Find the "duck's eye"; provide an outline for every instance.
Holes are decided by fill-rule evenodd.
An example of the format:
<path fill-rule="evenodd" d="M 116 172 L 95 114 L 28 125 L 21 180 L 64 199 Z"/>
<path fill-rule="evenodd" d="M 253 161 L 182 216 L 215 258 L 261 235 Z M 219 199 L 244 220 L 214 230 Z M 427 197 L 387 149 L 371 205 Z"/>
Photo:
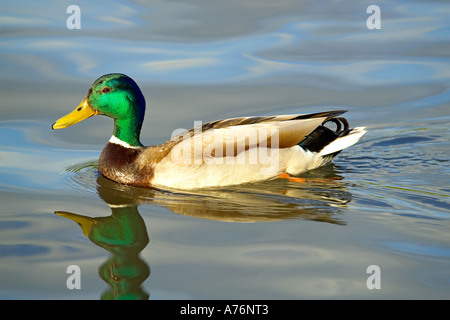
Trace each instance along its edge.
<path fill-rule="evenodd" d="M 109 87 L 105 87 L 100 91 L 105 94 L 111 92 L 111 88 Z"/>

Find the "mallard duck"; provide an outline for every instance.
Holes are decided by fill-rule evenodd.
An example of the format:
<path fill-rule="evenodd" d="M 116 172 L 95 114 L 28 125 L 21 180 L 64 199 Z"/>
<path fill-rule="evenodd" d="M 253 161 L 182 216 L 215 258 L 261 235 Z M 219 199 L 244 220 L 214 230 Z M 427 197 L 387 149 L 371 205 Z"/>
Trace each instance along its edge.
<path fill-rule="evenodd" d="M 327 164 L 343 149 L 356 143 L 366 131 L 363 127 L 351 129 L 346 119 L 339 116 L 347 111 L 341 110 L 304 114 L 245 117 L 213 121 L 197 126 L 190 130 L 181 131 L 177 130 L 168 141 L 160 145 L 144 147 L 140 140 L 140 134 L 145 112 L 145 99 L 139 87 L 134 80 L 124 74 L 114 73 L 101 76 L 90 87 L 87 94 L 77 108 L 54 123 L 52 129 L 65 128 L 95 115 L 104 115 L 114 119 L 114 127 L 113 134 L 100 155 L 98 165 L 99 172 L 108 179 L 124 184 L 145 187 L 188 189 L 219 187 L 248 183 L 277 178 L 288 178 Z"/>

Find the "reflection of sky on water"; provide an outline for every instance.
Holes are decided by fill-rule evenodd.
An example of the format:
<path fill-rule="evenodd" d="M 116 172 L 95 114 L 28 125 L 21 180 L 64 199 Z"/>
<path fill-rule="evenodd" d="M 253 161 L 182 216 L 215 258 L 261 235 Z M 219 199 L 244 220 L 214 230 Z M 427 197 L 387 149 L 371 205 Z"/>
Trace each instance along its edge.
<path fill-rule="evenodd" d="M 10 122 L 0 122 L 0 189 L 16 188 L 24 190 L 40 189 L 41 190 L 55 190 L 60 188 L 60 179 L 61 169 L 69 166 L 75 162 L 77 163 L 98 157 L 98 151 L 84 150 L 79 150 L 57 148 L 46 146 L 46 142 L 38 138 L 45 128 L 42 123 L 30 121 L 10 121 Z"/>
<path fill-rule="evenodd" d="M 222 36 L 211 38 L 188 36 L 180 41 L 160 41 L 153 19 L 157 10 L 171 10 L 169 4 L 146 8 L 125 2 L 109 3 L 79 4 L 82 15 L 82 30 L 69 30 L 65 28 L 65 5 L 44 9 L 45 4 L 31 4 L 19 13 L 15 12 L 17 4 L 8 2 L 3 5 L 6 10 L 0 17 L 0 24 L 4 35 L 0 44 L 2 70 L 11 76 L 20 77 L 26 73 L 28 77 L 49 76 L 53 78 L 80 77 L 93 79 L 107 72 L 121 72 L 129 74 L 143 81 L 166 83 L 218 83 L 255 80 L 276 76 L 287 76 L 290 82 L 307 82 L 318 78 L 325 83 L 329 81 L 362 85 L 377 85 L 389 83 L 415 83 L 449 79 L 448 59 L 425 59 L 418 54 L 425 49 L 439 57 L 442 51 L 448 50 L 449 31 L 446 10 L 442 10 L 442 5 L 414 3 L 407 5 L 380 3 L 382 10 L 382 30 L 368 30 L 365 25 L 368 16 L 363 5 L 342 5 L 338 12 L 333 4 L 320 6 L 324 12 L 330 10 L 327 20 L 317 18 L 315 5 L 311 4 L 287 17 L 266 18 L 262 9 L 236 28 L 249 29 L 251 24 L 264 22 L 274 28 L 258 33 L 249 31 L 233 36 Z M 192 18 L 190 5 L 181 6 L 171 14 Z M 197 24 L 208 26 L 210 17 L 205 7 L 205 15 L 195 15 Z M 186 18 L 174 21 L 173 28 L 179 30 Z M 220 34 L 220 29 L 213 29 L 210 33 Z M 172 30 L 168 26 L 164 32 Z M 432 39 L 433 47 L 428 46 Z M 410 52 L 417 52 L 417 57 Z"/>

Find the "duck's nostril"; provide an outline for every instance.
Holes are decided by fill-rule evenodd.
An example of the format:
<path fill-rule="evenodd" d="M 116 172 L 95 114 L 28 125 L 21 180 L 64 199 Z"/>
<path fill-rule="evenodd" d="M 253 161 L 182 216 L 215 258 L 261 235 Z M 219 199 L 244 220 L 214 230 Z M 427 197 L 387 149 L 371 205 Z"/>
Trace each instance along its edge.
<path fill-rule="evenodd" d="M 82 109 L 82 107 L 80 107 L 76 109 L 78 110 L 76 111 L 81 111 Z"/>

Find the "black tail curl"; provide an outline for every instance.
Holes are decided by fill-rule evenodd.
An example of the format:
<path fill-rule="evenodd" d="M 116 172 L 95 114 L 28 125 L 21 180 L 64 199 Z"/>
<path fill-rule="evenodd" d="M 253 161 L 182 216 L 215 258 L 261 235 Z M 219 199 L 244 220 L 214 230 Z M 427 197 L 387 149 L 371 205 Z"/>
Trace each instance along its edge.
<path fill-rule="evenodd" d="M 345 118 L 341 117 L 335 117 L 337 118 L 332 118 L 325 121 L 310 134 L 301 142 L 300 141 L 299 146 L 312 152 L 318 152 L 337 138 L 347 135 L 350 131 L 350 128 L 348 122 Z M 329 123 L 333 123 L 336 125 L 336 129 L 333 130 L 324 125 Z"/>

